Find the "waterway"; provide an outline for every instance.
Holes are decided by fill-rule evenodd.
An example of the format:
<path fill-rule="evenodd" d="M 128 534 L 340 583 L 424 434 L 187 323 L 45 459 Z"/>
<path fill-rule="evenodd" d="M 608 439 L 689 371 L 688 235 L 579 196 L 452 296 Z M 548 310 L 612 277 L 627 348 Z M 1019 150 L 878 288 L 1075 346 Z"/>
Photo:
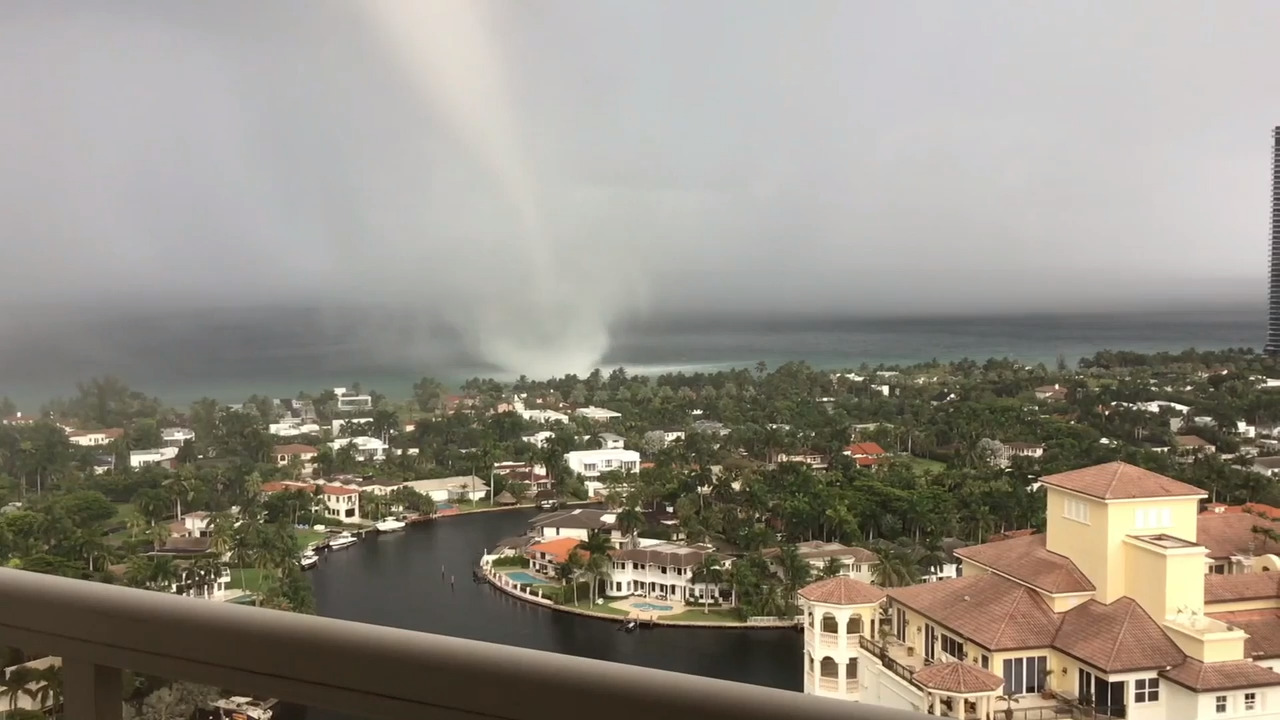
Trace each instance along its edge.
<path fill-rule="evenodd" d="M 471 570 L 481 552 L 502 539 L 523 533 L 535 510 L 517 510 L 465 515 L 416 525 L 394 535 L 370 536 L 355 546 L 326 555 L 311 576 L 318 612 L 324 616 L 616 662 L 798 691 L 802 690 L 802 635 L 790 630 L 702 629 L 656 628 L 630 634 L 617 632 L 614 623 L 558 612 L 519 601 L 491 587 L 471 582 Z M 307 712 L 308 720 L 343 720 L 344 716 L 317 710 Z"/>

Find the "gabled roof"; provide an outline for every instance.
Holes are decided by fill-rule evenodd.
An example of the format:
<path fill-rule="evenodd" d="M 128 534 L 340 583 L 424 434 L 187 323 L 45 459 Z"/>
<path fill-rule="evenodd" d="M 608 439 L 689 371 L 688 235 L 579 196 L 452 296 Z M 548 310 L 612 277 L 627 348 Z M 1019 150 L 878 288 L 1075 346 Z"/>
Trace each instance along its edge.
<path fill-rule="evenodd" d="M 852 443 L 846 448 L 846 452 L 855 455 L 877 456 L 886 454 L 884 449 L 878 444 L 873 442 L 864 442 L 860 443 Z"/>
<path fill-rule="evenodd" d="M 913 674 L 911 678 L 925 688 L 934 691 L 961 695 L 992 692 L 1005 686 L 1002 677 L 970 663 L 950 661 L 924 667 Z"/>
<path fill-rule="evenodd" d="M 863 605 L 876 603 L 885 597 L 885 591 L 873 585 L 844 575 L 821 580 L 806 586 L 799 591 L 800 597 L 813 602 L 836 605 Z"/>
<path fill-rule="evenodd" d="M 1038 592 L 1007 578 L 987 573 L 902 588 L 887 589 L 887 595 L 891 600 L 912 609 L 939 624 L 992 651 L 1028 649 L 1049 647 L 1058 628 L 1058 619 Z"/>
<path fill-rule="evenodd" d="M 1042 533 L 962 548 L 955 550 L 956 556 L 979 564 L 1051 594 L 1095 591 L 1095 586 L 1069 558 L 1049 551 L 1045 548 L 1046 538 Z"/>
<path fill-rule="evenodd" d="M 1181 664 L 1185 657 L 1181 650 L 1155 621 L 1132 598 L 1122 597 L 1107 605 L 1090 600 L 1066 612 L 1052 646 L 1106 673 L 1115 673 L 1164 668 Z"/>
<path fill-rule="evenodd" d="M 1199 488 L 1124 462 L 1117 461 L 1041 477 L 1040 483 L 1104 500 L 1191 496 L 1205 496 L 1206 492 Z"/>
<path fill-rule="evenodd" d="M 1208 663 L 1204 663 L 1188 657 L 1183 663 L 1169 670 L 1161 672 L 1160 676 L 1195 692 L 1227 691 L 1280 685 L 1280 675 L 1263 666 L 1247 660 Z"/>
<path fill-rule="evenodd" d="M 545 553 L 555 562 L 559 563 L 568 560 L 569 554 L 574 551 L 582 541 L 571 537 L 563 537 L 533 544 L 525 548 L 526 555 L 531 555 L 537 553 Z"/>

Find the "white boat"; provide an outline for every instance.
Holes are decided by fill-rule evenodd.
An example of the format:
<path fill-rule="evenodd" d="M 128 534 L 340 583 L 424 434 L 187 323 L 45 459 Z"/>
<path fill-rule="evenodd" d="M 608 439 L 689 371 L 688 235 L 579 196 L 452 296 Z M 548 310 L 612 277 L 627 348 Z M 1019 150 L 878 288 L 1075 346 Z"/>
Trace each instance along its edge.
<path fill-rule="evenodd" d="M 219 711 L 222 720 L 271 720 L 273 713 L 272 708 L 276 703 L 276 699 L 259 700 L 244 696 L 234 696 L 226 698 L 222 698 L 210 704 Z"/>
<path fill-rule="evenodd" d="M 380 532 L 388 533 L 402 530 L 406 527 L 406 523 L 399 520 L 393 517 L 387 517 L 376 523 L 375 528 Z"/>
<path fill-rule="evenodd" d="M 299 562 L 301 569 L 306 570 L 313 568 L 318 564 L 319 558 L 317 554 L 310 550 L 308 550 L 302 554 Z"/>
<path fill-rule="evenodd" d="M 329 538 L 328 542 L 328 546 L 331 550 L 335 550 L 345 548 L 358 542 L 357 538 L 347 532 L 343 532 Z"/>

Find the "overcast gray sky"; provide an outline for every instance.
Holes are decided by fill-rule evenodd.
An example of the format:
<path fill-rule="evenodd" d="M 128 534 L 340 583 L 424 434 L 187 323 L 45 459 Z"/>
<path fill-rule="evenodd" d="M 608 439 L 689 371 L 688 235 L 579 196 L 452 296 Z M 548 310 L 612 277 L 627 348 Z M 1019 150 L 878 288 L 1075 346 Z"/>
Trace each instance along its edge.
<path fill-rule="evenodd" d="M 622 314 L 678 308 L 843 309 L 854 313 L 1048 307 L 1190 297 L 1262 298 L 1266 261 L 1270 128 L 1280 122 L 1280 2 L 1150 2 L 779 2 L 775 0 L 442 2 L 426 0 L 223 0 L 219 2 L 7 0 L 0 4 L 0 303 L 85 301 L 98 308 L 275 302 L 412 304 L 515 340 L 488 353 L 507 354 L 564 326 L 587 355 L 596 352 L 604 322 Z"/>

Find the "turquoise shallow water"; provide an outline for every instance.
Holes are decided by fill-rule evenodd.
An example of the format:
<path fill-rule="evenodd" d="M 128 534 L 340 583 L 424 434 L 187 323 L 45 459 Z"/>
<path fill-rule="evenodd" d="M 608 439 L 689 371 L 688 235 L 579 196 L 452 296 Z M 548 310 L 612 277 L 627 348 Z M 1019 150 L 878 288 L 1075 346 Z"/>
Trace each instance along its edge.
<path fill-rule="evenodd" d="M 1148 351 L 1260 346 L 1266 319 L 1261 309 L 1226 309 L 1201 311 L 949 318 L 761 320 L 671 322 L 617 331 L 601 368 L 625 366 L 632 372 L 650 374 L 677 371 L 710 371 L 731 367 L 751 367 L 763 359 L 770 367 L 794 359 L 829 368 L 970 358 L 1007 357 L 1050 364 L 1062 353 L 1071 363 L 1102 348 Z M 102 330 L 89 351 L 88 343 L 0 346 L 0 394 L 15 398 L 23 408 L 33 408 L 51 397 L 73 394 L 76 379 L 114 372 L 132 385 L 177 406 L 205 396 L 236 402 L 253 393 L 283 396 L 356 382 L 392 397 L 408 397 L 415 380 L 428 374 L 454 386 L 473 376 L 512 378 L 461 353 L 357 342 L 346 336 L 329 334 L 294 318 L 256 317 L 254 325 L 181 323 L 137 328 L 127 324 Z"/>

